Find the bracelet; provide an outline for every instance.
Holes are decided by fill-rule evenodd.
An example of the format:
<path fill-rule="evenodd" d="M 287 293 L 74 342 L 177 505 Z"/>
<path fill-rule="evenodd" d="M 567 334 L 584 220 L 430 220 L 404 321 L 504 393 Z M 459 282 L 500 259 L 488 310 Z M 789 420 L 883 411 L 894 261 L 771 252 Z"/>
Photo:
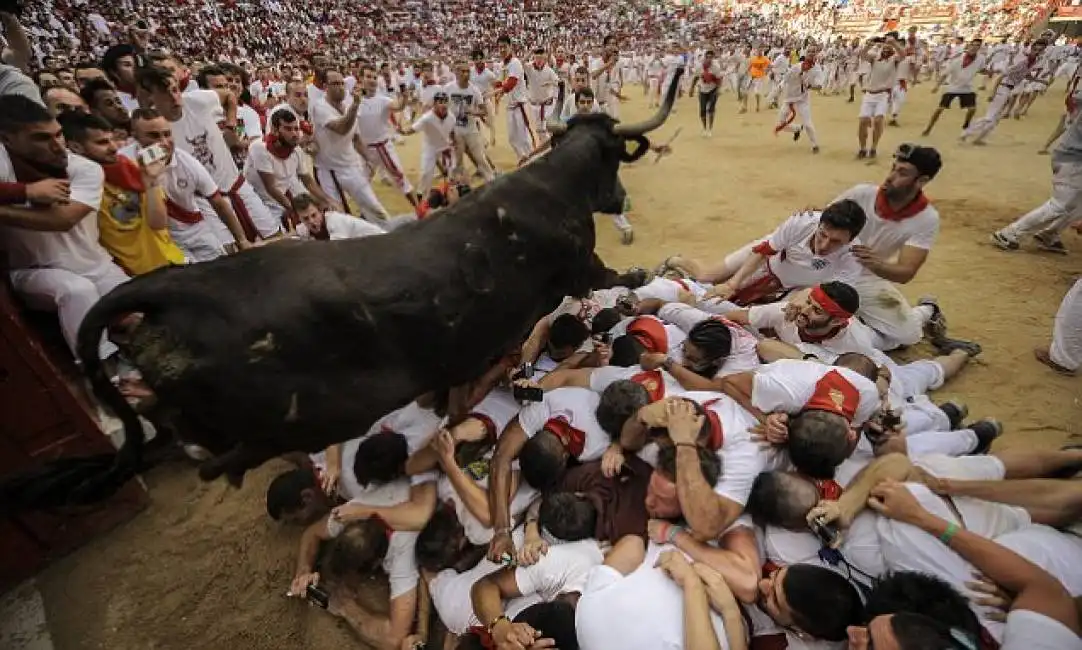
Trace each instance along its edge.
<path fill-rule="evenodd" d="M 671 525 L 668 531 L 666 538 L 667 543 L 672 544 L 675 542 L 675 539 L 679 533 L 683 531 L 683 527 L 678 525 Z"/>
<path fill-rule="evenodd" d="M 674 361 L 671 357 L 667 357 L 661 365 L 661 368 L 667 372 L 671 372 L 674 365 Z"/>
<path fill-rule="evenodd" d="M 669 522 L 663 521 L 660 522 L 661 528 L 659 536 L 662 540 L 667 540 L 669 535 L 670 530 L 672 526 Z"/>
<path fill-rule="evenodd" d="M 951 521 L 944 532 L 939 537 L 940 541 L 949 546 L 950 542 L 959 530 L 959 526 Z"/>
<path fill-rule="evenodd" d="M 496 625 L 502 621 L 506 621 L 510 623 L 511 619 L 505 614 L 501 614 L 492 621 L 487 628 L 490 634 Z"/>

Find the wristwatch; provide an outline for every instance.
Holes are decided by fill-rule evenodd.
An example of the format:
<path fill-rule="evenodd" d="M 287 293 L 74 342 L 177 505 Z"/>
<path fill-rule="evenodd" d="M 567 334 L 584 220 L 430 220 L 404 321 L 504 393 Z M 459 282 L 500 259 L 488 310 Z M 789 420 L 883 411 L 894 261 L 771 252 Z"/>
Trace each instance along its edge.
<path fill-rule="evenodd" d="M 661 364 L 661 368 L 670 373 L 674 365 L 674 361 L 671 357 L 667 357 Z"/>

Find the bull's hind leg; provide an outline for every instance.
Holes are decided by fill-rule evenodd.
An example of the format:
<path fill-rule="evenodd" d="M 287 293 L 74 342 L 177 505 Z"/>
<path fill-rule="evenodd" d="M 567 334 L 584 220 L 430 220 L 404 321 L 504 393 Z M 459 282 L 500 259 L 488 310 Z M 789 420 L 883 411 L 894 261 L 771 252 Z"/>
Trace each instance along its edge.
<path fill-rule="evenodd" d="M 259 466 L 276 455 L 274 452 L 244 444 L 239 443 L 229 451 L 205 461 L 200 465 L 199 472 L 200 478 L 205 481 L 213 481 L 224 474 L 231 485 L 238 488 L 242 486 L 244 474 L 249 470 Z"/>

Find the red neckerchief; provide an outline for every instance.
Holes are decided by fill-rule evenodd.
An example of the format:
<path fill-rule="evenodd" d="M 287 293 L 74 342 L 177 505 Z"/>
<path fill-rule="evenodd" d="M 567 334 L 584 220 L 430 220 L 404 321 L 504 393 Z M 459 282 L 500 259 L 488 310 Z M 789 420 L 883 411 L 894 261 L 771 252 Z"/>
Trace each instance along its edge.
<path fill-rule="evenodd" d="M 810 59 L 805 58 L 801 65 L 802 71 L 807 72 L 813 67 L 815 63 L 814 59 L 808 60 Z"/>
<path fill-rule="evenodd" d="M 883 190 L 879 189 L 877 193 L 875 205 L 875 210 L 878 216 L 885 220 L 892 221 L 900 221 L 914 216 L 924 210 L 928 206 L 929 201 L 922 191 L 907 205 L 896 211 L 891 207 Z"/>
<path fill-rule="evenodd" d="M 851 422 L 855 416 L 860 400 L 860 392 L 835 369 L 827 372 L 817 381 L 813 394 L 806 404 L 804 408 L 808 410 L 821 410 L 841 415 Z"/>
<path fill-rule="evenodd" d="M 706 443 L 706 447 L 712 451 L 716 451 L 721 448 L 724 442 L 724 433 L 722 424 L 719 415 L 709 407 L 718 402 L 722 398 L 715 398 L 702 403 L 709 429 L 708 435 Z"/>
<path fill-rule="evenodd" d="M 645 370 L 635 374 L 629 380 L 644 387 L 647 391 L 650 403 L 657 402 L 665 397 L 665 386 L 663 376 L 660 370 Z"/>
<path fill-rule="evenodd" d="M 833 479 L 812 479 L 817 489 L 821 500 L 832 501 L 838 501 L 842 495 L 844 490 L 840 484 Z"/>
<path fill-rule="evenodd" d="M 535 70 L 540 71 L 544 69 L 544 63 L 538 65 L 535 61 L 533 65 L 535 69 Z"/>
<path fill-rule="evenodd" d="M 565 60 L 561 58 L 557 57 L 556 59 L 557 67 L 562 67 L 562 64 L 563 66 Z"/>
<path fill-rule="evenodd" d="M 962 67 L 967 67 L 973 63 L 976 59 L 976 55 L 963 54 Z"/>
<path fill-rule="evenodd" d="M 485 63 L 483 62 L 477 62 L 475 65 L 475 70 L 479 73 L 483 72 L 485 69 Z"/>
<path fill-rule="evenodd" d="M 509 63 L 512 59 L 514 55 L 511 55 L 504 59 L 503 58 L 503 63 L 505 66 L 509 64 Z"/>
<path fill-rule="evenodd" d="M 655 318 L 641 316 L 634 319 L 627 327 L 627 333 L 637 340 L 649 353 L 664 353 L 668 351 L 668 340 L 664 325 L 661 321 Z"/>
<path fill-rule="evenodd" d="M 118 156 L 118 162 L 102 166 L 106 184 L 129 191 L 142 193 L 145 189 L 142 180 L 142 176 L 139 167 L 129 159 L 123 156 Z"/>
<path fill-rule="evenodd" d="M 18 156 L 10 150 L 8 152 L 16 179 L 20 183 L 28 184 L 52 178 L 67 179 L 68 176 L 66 168 L 53 170 L 43 170 L 31 162 Z"/>
<path fill-rule="evenodd" d="M 437 83 L 435 79 L 428 79 L 424 81 L 424 87 L 426 87 L 434 85 Z"/>
<path fill-rule="evenodd" d="M 776 572 L 781 568 L 778 564 L 770 560 L 766 560 L 762 565 L 762 576 L 764 579 L 768 578 Z"/>
<path fill-rule="evenodd" d="M 718 79 L 710 70 L 711 64 L 704 62 L 703 65 L 703 73 L 702 77 L 704 82 L 710 84 L 717 83 Z"/>
<path fill-rule="evenodd" d="M 577 459 L 583 453 L 586 433 L 572 426 L 567 419 L 562 417 L 551 418 L 544 424 L 543 429 L 549 431 L 559 439 L 571 456 Z"/>
<path fill-rule="evenodd" d="M 497 646 L 490 632 L 484 626 L 472 626 L 466 631 L 469 633 L 475 634 L 479 639 L 482 648 L 486 650 L 495 650 Z"/>
<path fill-rule="evenodd" d="M 295 150 L 296 145 L 291 146 L 282 142 L 279 137 L 272 133 L 268 133 L 264 138 L 264 142 L 269 152 L 277 158 L 284 160 L 289 158 Z"/>

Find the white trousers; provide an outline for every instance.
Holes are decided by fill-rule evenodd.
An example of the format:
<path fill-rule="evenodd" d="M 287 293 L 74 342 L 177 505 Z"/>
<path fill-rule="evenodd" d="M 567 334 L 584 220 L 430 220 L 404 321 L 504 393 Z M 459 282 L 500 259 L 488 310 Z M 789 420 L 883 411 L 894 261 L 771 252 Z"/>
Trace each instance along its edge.
<path fill-rule="evenodd" d="M 89 310 L 103 296 L 130 279 L 119 266 L 110 261 L 87 273 L 79 274 L 60 268 L 16 269 L 9 273 L 14 290 L 23 297 L 30 308 L 45 311 L 57 311 L 63 335 L 72 352 L 76 354 L 78 330 Z M 100 358 L 107 358 L 117 351 L 116 346 L 103 337 L 99 349 Z"/>
<path fill-rule="evenodd" d="M 528 105 L 531 124 L 535 125 L 536 134 L 539 136 L 547 133 L 546 121 L 559 113 L 555 106 L 555 100 L 550 100 L 548 104 L 537 104 L 531 103 Z"/>
<path fill-rule="evenodd" d="M 813 147 L 818 146 L 815 129 L 811 117 L 810 101 L 805 99 L 791 102 L 782 102 L 779 108 L 777 124 L 775 128 L 776 132 L 784 131 L 797 132 L 802 127 L 805 134 Z M 794 124 L 796 118 L 800 119 L 800 127 Z"/>
<path fill-rule="evenodd" d="M 1052 361 L 1065 368 L 1075 370 L 1082 366 L 1082 277 L 1074 284 L 1064 297 L 1055 317 L 1050 355 Z"/>
<path fill-rule="evenodd" d="M 348 210 L 348 198 L 352 198 L 362 215 L 370 221 L 381 221 L 388 218 L 388 213 L 377 197 L 366 175 L 360 166 L 343 169 L 329 169 L 321 167 L 315 168 L 316 178 L 324 192 L 330 197 L 340 202 Z"/>
<path fill-rule="evenodd" d="M 421 173 L 418 191 L 421 195 L 426 197 L 431 189 L 438 166 L 442 166 L 443 173 L 451 174 L 456 167 L 454 149 L 450 148 L 438 151 L 422 147 L 421 158 Z"/>
<path fill-rule="evenodd" d="M 992 100 L 989 104 L 985 116 L 973 121 L 963 134 L 967 138 L 971 137 L 977 140 L 983 139 L 993 130 L 998 123 L 1004 108 L 1010 97 L 1013 89 L 1000 85 Z"/>
<path fill-rule="evenodd" d="M 891 92 L 891 114 L 895 117 L 899 114 L 907 98 L 907 90 L 902 88 L 900 85 L 896 85 Z"/>
<path fill-rule="evenodd" d="M 472 160 L 477 170 L 487 183 L 495 178 L 495 172 L 488 158 L 483 137 L 479 131 L 462 134 L 455 132 L 455 154 L 458 166 L 454 173 L 461 177 L 465 172 L 465 160 L 467 156 Z"/>
<path fill-rule="evenodd" d="M 879 350 L 888 351 L 901 346 L 917 344 L 923 337 L 924 319 L 919 311 L 914 310 L 894 284 L 866 271 L 849 283 L 858 291 L 860 299 L 860 308 L 857 313 L 858 317 L 876 333 L 875 345 Z"/>
<path fill-rule="evenodd" d="M 1073 222 L 1082 220 L 1082 163 L 1053 163 L 1052 197 L 1043 204 L 1020 218 L 1002 230 L 1001 234 L 1013 240 L 1042 233 L 1057 234 Z"/>
<path fill-rule="evenodd" d="M 518 159 L 523 159 L 531 153 L 536 146 L 535 134 L 532 129 L 526 110 L 526 104 L 520 104 L 513 106 L 509 104 L 507 111 L 508 143 Z"/>
<path fill-rule="evenodd" d="M 398 156 L 393 142 L 388 140 L 383 142 L 368 144 L 364 148 L 364 156 L 366 160 L 373 169 L 385 173 L 387 178 L 404 194 L 409 194 L 414 190 L 403 170 L 404 169 Z"/>
<path fill-rule="evenodd" d="M 194 224 L 183 223 L 172 219 L 167 220 L 170 236 L 183 253 L 187 259 L 197 262 L 211 261 L 225 254 L 222 243 L 211 222 L 205 218 Z"/>
<path fill-rule="evenodd" d="M 264 238 L 272 237 L 281 231 L 281 221 L 271 213 L 250 184 L 244 181 L 232 196 L 223 193 L 226 199 L 230 201 L 234 208 L 234 212 L 238 214 L 237 203 L 242 204 L 257 233 Z M 219 217 L 211 204 L 205 199 L 197 198 L 196 203 L 200 212 L 211 225 L 222 244 L 227 245 L 234 244 L 236 239 Z M 240 214 L 236 215 L 241 218 Z"/>

